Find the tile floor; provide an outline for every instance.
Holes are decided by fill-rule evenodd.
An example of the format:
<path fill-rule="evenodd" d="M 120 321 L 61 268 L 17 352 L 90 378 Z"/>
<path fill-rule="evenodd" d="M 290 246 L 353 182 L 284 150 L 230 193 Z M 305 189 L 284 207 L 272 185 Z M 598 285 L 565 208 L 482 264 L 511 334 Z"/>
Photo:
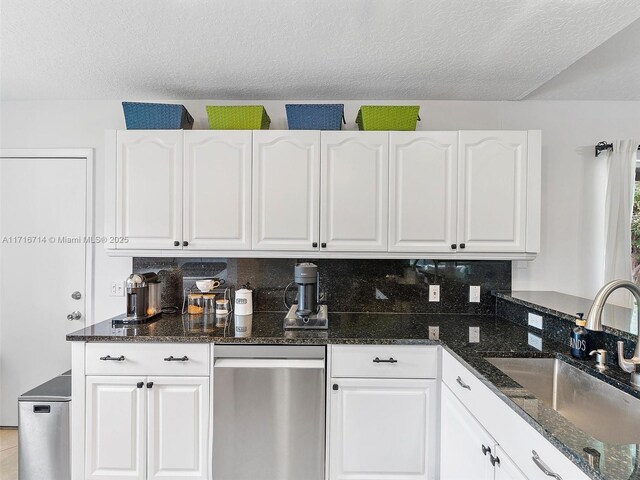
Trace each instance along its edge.
<path fill-rule="evenodd" d="M 18 436 L 18 431 L 15 429 L 0 429 L 0 480 L 18 480 L 18 456 L 17 452 Z"/>

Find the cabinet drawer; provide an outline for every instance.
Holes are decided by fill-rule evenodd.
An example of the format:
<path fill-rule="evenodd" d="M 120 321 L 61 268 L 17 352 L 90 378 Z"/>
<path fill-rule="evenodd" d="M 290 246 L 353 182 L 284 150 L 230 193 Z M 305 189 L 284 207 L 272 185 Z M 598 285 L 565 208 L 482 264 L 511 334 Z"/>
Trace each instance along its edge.
<path fill-rule="evenodd" d="M 575 464 L 555 447 L 491 390 L 479 379 L 448 352 L 443 350 L 442 359 L 442 380 L 499 444 L 530 480 L 545 480 L 549 478 L 534 462 L 532 450 L 536 452 L 549 470 L 561 476 L 563 480 L 580 480 L 588 478 Z"/>
<path fill-rule="evenodd" d="M 438 347 L 420 346 L 375 346 L 371 345 L 361 346 L 339 346 L 332 346 L 332 377 L 358 377 L 381 378 L 437 378 L 438 366 Z"/>
<path fill-rule="evenodd" d="M 176 375 L 205 376 L 209 375 L 209 344 L 158 343 L 154 344 L 126 343 L 113 343 L 87 343 L 86 348 L 86 375 Z M 185 360 L 167 360 L 171 357 L 177 359 L 188 358 Z M 113 358 L 122 360 L 111 360 L 107 358 Z"/>

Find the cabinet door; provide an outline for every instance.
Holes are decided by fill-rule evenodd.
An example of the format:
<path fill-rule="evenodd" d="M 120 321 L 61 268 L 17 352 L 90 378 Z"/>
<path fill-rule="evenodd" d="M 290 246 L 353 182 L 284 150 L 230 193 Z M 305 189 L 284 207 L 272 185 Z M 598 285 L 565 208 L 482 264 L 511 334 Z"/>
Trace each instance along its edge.
<path fill-rule="evenodd" d="M 458 237 L 459 251 L 468 252 L 525 252 L 526 247 L 527 175 L 527 131 L 462 131 L 459 135 L 459 176 Z"/>
<path fill-rule="evenodd" d="M 251 151 L 252 131 L 184 131 L 184 173 L 183 240 L 187 242 L 186 249 L 247 250 L 251 248 Z"/>
<path fill-rule="evenodd" d="M 330 422 L 330 480 L 396 480 L 407 479 L 418 480 L 435 478 L 435 424 L 437 420 L 435 407 L 437 380 L 391 379 L 341 379 L 332 379 Z"/>
<path fill-rule="evenodd" d="M 321 242 L 327 245 L 322 250 L 333 251 L 387 251 L 388 237 L 388 132 L 376 132 L 322 132 L 321 187 Z"/>
<path fill-rule="evenodd" d="M 440 478 L 448 480 L 492 480 L 494 476 L 494 468 L 490 462 L 489 451 L 485 454 L 483 448 L 493 449 L 496 443 L 454 395 L 444 383 L 441 392 L 441 433 Z"/>
<path fill-rule="evenodd" d="M 456 243 L 457 193 L 457 132 L 390 132 L 389 199 L 389 251 L 434 252 L 452 252 L 452 245 Z"/>
<path fill-rule="evenodd" d="M 127 376 L 87 376 L 86 381 L 86 458 L 85 475 L 87 479 L 146 479 L 145 467 L 146 463 L 145 438 L 145 388 L 138 388 L 138 384 L 143 384 L 144 378 Z"/>
<path fill-rule="evenodd" d="M 320 170 L 320 131 L 253 131 L 253 175 L 252 226 L 253 250 L 282 250 L 299 251 L 318 250 L 319 198 Z"/>
<path fill-rule="evenodd" d="M 139 249 L 180 249 L 182 238 L 182 176 L 183 134 L 181 130 L 174 131 L 118 131 L 117 136 L 117 161 L 116 236 L 128 238 L 128 242 L 118 244 L 116 248 Z"/>
<path fill-rule="evenodd" d="M 520 471 L 512 460 L 506 454 L 499 445 L 495 445 L 495 454 L 499 460 L 496 462 L 495 469 L 495 475 L 494 480 L 527 480 L 527 477 Z"/>
<path fill-rule="evenodd" d="M 209 416 L 209 377 L 149 377 L 147 382 L 154 382 L 148 391 L 148 479 L 180 480 L 185 478 L 208 480 L 209 461 L 208 446 Z"/>

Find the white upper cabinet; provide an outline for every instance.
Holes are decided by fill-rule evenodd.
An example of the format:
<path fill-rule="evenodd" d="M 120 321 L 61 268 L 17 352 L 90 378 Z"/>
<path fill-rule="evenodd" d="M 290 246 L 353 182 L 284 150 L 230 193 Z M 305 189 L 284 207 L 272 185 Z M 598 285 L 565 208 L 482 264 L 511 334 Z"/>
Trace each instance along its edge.
<path fill-rule="evenodd" d="M 458 242 L 459 251 L 472 253 L 477 252 L 526 252 L 527 218 L 527 186 L 528 158 L 527 131 L 461 131 L 459 141 Z"/>
<path fill-rule="evenodd" d="M 189 249 L 234 250 L 249 250 L 251 246 L 251 167 L 252 131 L 184 131 L 184 161 L 183 246 Z"/>
<path fill-rule="evenodd" d="M 181 248 L 182 230 L 182 168 L 183 134 L 181 130 L 143 131 L 121 131 L 117 132 L 116 215 L 116 236 L 129 238 L 127 244 L 118 244 L 116 248 L 139 249 L 170 249 Z"/>
<path fill-rule="evenodd" d="M 252 218 L 253 248 L 259 250 L 284 250 L 299 251 L 318 250 L 319 232 L 320 146 L 320 131 L 253 131 L 253 185 Z"/>
<path fill-rule="evenodd" d="M 458 163 L 457 158 L 458 132 L 438 132 L 420 131 L 418 132 L 390 132 L 389 198 L 389 251 L 430 252 L 455 252 L 457 242 L 456 234 Z"/>
<path fill-rule="evenodd" d="M 388 209 L 388 132 L 372 132 L 322 132 L 321 216 L 320 231 L 322 250 L 359 252 L 366 251 L 387 251 Z"/>

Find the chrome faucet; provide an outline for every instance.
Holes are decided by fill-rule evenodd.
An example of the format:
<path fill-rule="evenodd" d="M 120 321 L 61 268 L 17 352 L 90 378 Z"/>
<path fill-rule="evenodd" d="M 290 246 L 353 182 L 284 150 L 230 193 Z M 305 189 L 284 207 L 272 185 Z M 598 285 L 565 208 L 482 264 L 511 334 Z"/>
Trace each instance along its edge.
<path fill-rule="evenodd" d="M 602 313 L 606 302 L 609 296 L 616 290 L 622 288 L 626 289 L 632 293 L 635 298 L 638 313 L 637 317 L 638 327 L 640 330 L 640 289 L 637 285 L 630 281 L 624 280 L 614 280 L 602 287 L 596 296 L 588 314 L 587 319 L 586 329 L 590 331 L 602 331 Z M 631 373 L 631 383 L 640 389 L 640 373 L 636 371 L 636 365 L 640 364 L 640 341 L 637 340 L 633 357 L 630 359 L 624 359 L 624 342 L 618 341 L 617 345 L 618 363 L 621 368 L 625 371 Z"/>

